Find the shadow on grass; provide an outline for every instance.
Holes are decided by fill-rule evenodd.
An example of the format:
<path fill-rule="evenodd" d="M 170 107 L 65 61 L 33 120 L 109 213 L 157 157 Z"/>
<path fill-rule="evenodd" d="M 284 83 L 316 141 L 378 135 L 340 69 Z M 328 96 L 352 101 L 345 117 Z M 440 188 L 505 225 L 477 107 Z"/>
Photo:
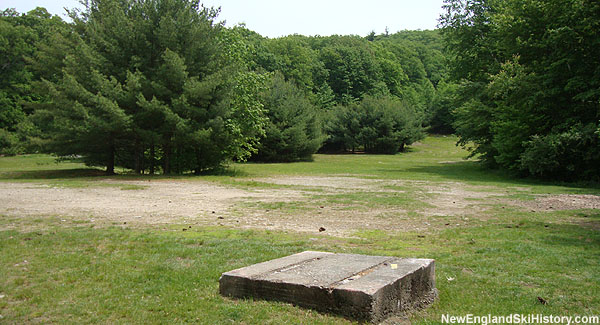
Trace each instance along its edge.
<path fill-rule="evenodd" d="M 192 174 L 194 173 L 184 174 L 180 176 L 218 176 L 241 177 L 246 176 L 249 174 L 247 172 L 237 169 L 234 167 L 228 166 L 230 167 L 224 167 L 207 170 L 202 172 L 198 175 Z"/>
<path fill-rule="evenodd" d="M 203 171 L 198 174 L 192 172 L 188 172 L 180 174 L 156 174 L 152 175 L 148 174 L 137 174 L 132 171 L 119 174 L 112 176 L 115 177 L 136 180 L 137 179 L 187 179 L 200 178 L 208 176 L 218 176 L 239 177 L 243 177 L 248 175 L 248 173 L 242 170 L 237 169 L 233 167 L 222 167 L 224 168 L 219 168 L 208 170 Z"/>
<path fill-rule="evenodd" d="M 600 218 L 600 214 L 596 214 L 589 219 L 594 219 L 589 222 L 577 224 L 560 224 L 552 225 L 550 229 L 554 228 L 544 238 L 544 242 L 549 245 L 566 247 L 567 246 L 573 247 L 588 248 L 594 247 L 596 251 L 600 245 L 600 224 L 597 219 Z M 543 227 L 546 225 L 545 223 L 540 223 L 536 226 Z"/>
<path fill-rule="evenodd" d="M 27 171 L 18 171 L 0 172 L 0 180 L 32 180 L 55 179 L 97 178 L 104 177 L 116 178 L 132 180 L 143 179 L 169 179 L 188 178 L 208 176 L 219 176 L 242 177 L 248 174 L 241 170 L 233 168 L 223 168 L 206 171 L 198 175 L 191 173 L 166 175 L 160 174 L 151 175 L 147 174 L 136 174 L 132 172 L 127 172 L 110 175 L 103 170 L 91 168 L 82 168 L 80 169 L 50 169 Z"/>
<path fill-rule="evenodd" d="M 438 177 L 452 181 L 459 181 L 473 183 L 477 183 L 480 185 L 484 185 L 488 183 L 493 183 L 511 186 L 563 186 L 567 188 L 572 188 L 574 192 L 578 189 L 588 189 L 592 192 L 600 192 L 600 184 L 591 182 L 571 182 L 547 181 L 530 178 L 520 178 L 513 173 L 501 170 L 488 168 L 475 161 L 465 161 L 463 162 L 441 163 L 436 165 L 412 167 L 401 171 L 402 173 L 426 174 Z"/>
<path fill-rule="evenodd" d="M 96 177 L 107 176 L 106 172 L 98 169 L 91 169 L 68 169 L 46 170 L 24 171 L 13 171 L 0 173 L 0 180 L 22 180 L 31 179 L 35 180 L 40 179 L 66 179 L 77 178 Z"/>

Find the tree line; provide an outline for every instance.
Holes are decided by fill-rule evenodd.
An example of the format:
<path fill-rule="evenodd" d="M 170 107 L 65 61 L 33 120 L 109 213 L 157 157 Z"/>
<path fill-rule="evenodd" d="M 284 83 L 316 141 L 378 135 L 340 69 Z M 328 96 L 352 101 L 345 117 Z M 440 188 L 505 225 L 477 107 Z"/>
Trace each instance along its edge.
<path fill-rule="evenodd" d="M 89 165 L 105 167 L 111 173 L 117 165 L 141 173 L 199 173 L 217 168 L 231 161 L 286 161 L 309 160 L 314 152 L 360 151 L 393 154 L 424 137 L 426 132 L 458 134 L 460 143 L 488 166 L 506 169 L 521 175 L 571 180 L 600 178 L 600 91 L 599 3 L 589 0 L 550 1 L 446 0 L 439 30 L 344 36 L 311 36 L 293 35 L 272 39 L 261 36 L 241 25 L 229 28 L 218 20 L 219 9 L 203 7 L 198 0 L 91 0 L 82 11 L 70 11 L 68 23 L 40 8 L 24 14 L 5 9 L 0 16 L 0 110 L 0 154 L 47 152 L 63 157 L 80 157 Z"/>
<path fill-rule="evenodd" d="M 535 0 L 445 0 L 445 13 L 441 19 L 441 29 L 449 49 L 450 75 L 456 86 L 455 97 L 456 107 L 454 111 L 456 129 L 461 144 L 472 147 L 472 152 L 490 166 L 503 168 L 524 175 L 566 180 L 600 180 L 600 2 L 592 0 L 539 1 Z"/>
<path fill-rule="evenodd" d="M 218 21 L 218 9 L 204 7 L 198 0 L 153 0 L 135 1 L 96 0 L 87 2 L 85 9 L 69 11 L 70 23 L 39 8 L 25 14 L 5 9 L 0 18 L 0 36 L 3 60 L 0 93 L 2 120 L 0 127 L 0 153 L 48 152 L 63 157 L 81 157 L 88 165 L 105 167 L 110 174 L 118 165 L 139 173 L 199 173 L 216 168 L 232 160 L 281 161 L 307 160 L 320 149 L 330 151 L 359 150 L 382 153 L 395 153 L 423 137 L 432 115 L 437 86 L 446 72 L 440 37 L 435 31 L 407 32 L 390 35 L 311 37 L 296 35 L 273 39 L 266 38 L 241 26 L 228 28 Z"/>

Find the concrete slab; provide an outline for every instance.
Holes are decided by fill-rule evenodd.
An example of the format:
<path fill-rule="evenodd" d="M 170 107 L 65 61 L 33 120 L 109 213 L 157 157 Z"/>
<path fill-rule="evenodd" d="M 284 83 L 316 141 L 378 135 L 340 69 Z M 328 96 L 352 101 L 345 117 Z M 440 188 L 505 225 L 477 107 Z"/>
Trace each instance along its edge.
<path fill-rule="evenodd" d="M 436 296 L 434 260 L 348 254 L 337 254 L 322 252 L 308 251 L 223 273 L 220 279 L 220 293 L 224 296 L 284 301 L 300 306 L 338 314 L 357 320 L 378 322 L 393 314 L 401 313 L 414 308 L 420 308 L 432 302 Z"/>

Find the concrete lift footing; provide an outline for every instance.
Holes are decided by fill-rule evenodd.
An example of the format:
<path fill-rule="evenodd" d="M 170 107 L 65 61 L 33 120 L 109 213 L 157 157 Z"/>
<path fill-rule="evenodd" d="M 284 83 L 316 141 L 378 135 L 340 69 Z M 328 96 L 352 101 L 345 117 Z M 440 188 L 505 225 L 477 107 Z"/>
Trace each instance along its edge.
<path fill-rule="evenodd" d="M 415 308 L 421 308 L 432 302 L 436 297 L 434 260 L 348 254 L 338 254 L 323 252 L 308 251 L 223 273 L 220 279 L 220 293 L 225 296 L 240 298 L 248 298 L 284 301 L 300 306 L 338 314 L 353 319 L 362 321 L 379 322 L 394 314 L 399 314 Z"/>

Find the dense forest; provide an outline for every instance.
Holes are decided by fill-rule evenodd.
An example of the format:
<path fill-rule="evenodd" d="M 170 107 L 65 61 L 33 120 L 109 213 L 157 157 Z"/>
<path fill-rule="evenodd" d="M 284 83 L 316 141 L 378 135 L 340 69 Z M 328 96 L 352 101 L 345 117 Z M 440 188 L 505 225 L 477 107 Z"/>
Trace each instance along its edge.
<path fill-rule="evenodd" d="M 229 162 L 249 160 L 271 162 L 309 160 L 315 152 L 363 151 L 369 153 L 396 154 L 428 133 L 458 133 L 461 142 L 488 165 L 546 178 L 587 179 L 600 177 L 600 43 L 600 5 L 592 1 L 481 1 L 447 0 L 439 30 L 329 37 L 292 35 L 274 39 L 263 37 L 242 25 L 228 28 L 218 18 L 219 11 L 192 0 L 91 0 L 82 11 L 71 11 L 69 23 L 41 8 L 22 14 L 8 8 L 0 14 L 0 155 L 45 151 L 63 158 L 80 157 L 89 165 L 104 167 L 111 174 L 117 165 L 139 173 L 200 173 L 218 168 Z"/>
<path fill-rule="evenodd" d="M 519 174 L 567 180 L 600 180 L 600 2 L 593 0 L 551 0 L 547 1 L 529 0 L 446 0 L 446 13 L 440 19 L 441 30 L 450 53 L 451 80 L 459 85 L 455 92 L 456 106 L 453 110 L 456 130 L 462 145 L 473 146 L 473 153 L 489 165 L 514 171 Z"/>

